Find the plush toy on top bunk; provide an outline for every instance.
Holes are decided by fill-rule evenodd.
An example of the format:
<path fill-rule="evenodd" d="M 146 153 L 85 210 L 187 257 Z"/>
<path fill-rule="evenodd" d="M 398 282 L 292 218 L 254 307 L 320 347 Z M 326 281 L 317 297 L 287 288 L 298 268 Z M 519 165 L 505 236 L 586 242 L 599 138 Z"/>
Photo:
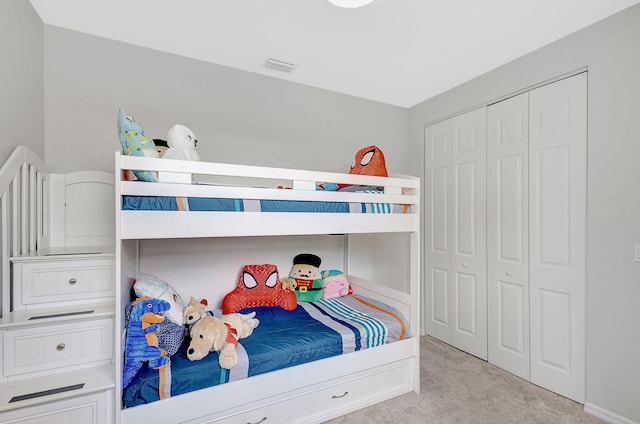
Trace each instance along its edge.
<path fill-rule="evenodd" d="M 118 112 L 118 131 L 123 155 L 151 157 L 158 158 L 158 152 L 153 141 L 146 137 L 143 127 L 130 115 L 120 109 Z M 158 182 L 154 173 L 148 171 L 134 170 L 133 173 L 137 179 L 150 182 Z"/>
<path fill-rule="evenodd" d="M 168 130 L 167 139 L 168 148 L 164 153 L 163 158 L 170 159 L 177 159 L 184 160 L 199 161 L 200 158 L 196 148 L 198 140 L 196 138 L 192 130 L 185 126 L 180 124 L 176 124 Z"/>
<path fill-rule="evenodd" d="M 362 148 L 356 152 L 354 161 L 350 167 L 349 174 L 376 176 L 388 177 L 388 173 L 386 167 L 385 157 L 381 149 L 374 145 Z M 349 184 L 340 184 L 329 182 L 317 185 L 317 190 L 334 191 L 348 191 L 362 189 L 362 186 L 353 186 Z"/>

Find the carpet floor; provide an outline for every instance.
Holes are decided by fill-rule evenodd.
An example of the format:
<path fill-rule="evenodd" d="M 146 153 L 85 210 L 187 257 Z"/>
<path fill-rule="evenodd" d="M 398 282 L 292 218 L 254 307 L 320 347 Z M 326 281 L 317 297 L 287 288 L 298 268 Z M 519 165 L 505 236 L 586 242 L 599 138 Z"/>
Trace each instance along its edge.
<path fill-rule="evenodd" d="M 601 424 L 606 422 L 583 411 L 582 405 L 530 383 L 497 367 L 428 336 L 422 336 L 420 343 L 421 361 L 420 394 L 410 393 L 395 398 L 329 421 L 332 424 L 357 424 L 384 423 L 403 424 L 424 423 L 447 424 L 527 424 L 532 423 Z"/>

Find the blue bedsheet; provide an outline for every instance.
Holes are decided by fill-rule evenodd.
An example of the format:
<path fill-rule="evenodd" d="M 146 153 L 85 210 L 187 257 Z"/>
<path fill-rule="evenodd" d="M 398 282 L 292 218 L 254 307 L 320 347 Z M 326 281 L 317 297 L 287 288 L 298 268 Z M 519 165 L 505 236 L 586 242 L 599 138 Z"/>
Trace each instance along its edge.
<path fill-rule="evenodd" d="M 332 202 L 302 201 L 274 200 L 256 200 L 213 198 L 194 198 L 159 196 L 123 196 L 122 210 L 154 210 L 177 211 L 212 211 L 235 212 L 289 212 L 334 213 L 407 213 L 407 206 L 398 204 L 366 203 Z"/>
<path fill-rule="evenodd" d="M 300 303 L 295 311 L 286 311 L 278 307 L 271 308 L 263 307 L 253 309 L 260 323 L 251 336 L 240 340 L 238 347 L 239 364 L 231 370 L 221 369 L 218 364 L 218 355 L 214 352 L 199 361 L 189 361 L 186 357 L 185 348 L 189 342 L 187 338 L 179 351 L 171 359 L 170 395 L 172 396 L 308 362 L 372 347 L 411 337 L 409 326 L 404 316 L 398 311 L 385 304 L 359 296 L 347 296 L 342 298 L 326 299 L 311 303 Z M 128 407 L 159 400 L 159 372 L 145 366 L 123 393 L 123 403 Z M 251 310 L 242 310 L 245 314 Z"/>

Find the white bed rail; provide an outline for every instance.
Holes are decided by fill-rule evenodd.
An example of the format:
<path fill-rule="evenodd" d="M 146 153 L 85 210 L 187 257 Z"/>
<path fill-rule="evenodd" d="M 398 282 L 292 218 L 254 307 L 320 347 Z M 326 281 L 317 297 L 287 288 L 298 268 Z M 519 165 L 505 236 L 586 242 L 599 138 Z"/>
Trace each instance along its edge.
<path fill-rule="evenodd" d="M 186 214 L 182 212 L 160 211 L 121 211 L 120 237 L 124 239 L 261 235 L 368 233 L 377 228 L 390 232 L 410 232 L 416 227 L 418 219 L 419 179 L 415 177 L 401 176 L 383 177 L 291 169 L 125 156 L 116 151 L 116 174 L 120 180 L 117 186 L 117 195 L 226 198 L 231 199 L 278 200 L 319 202 L 337 202 L 403 205 L 404 214 L 356 216 L 362 214 L 334 214 L 321 220 L 321 226 L 309 225 L 318 221 L 313 213 L 281 212 L 271 212 L 268 217 L 255 218 L 253 211 L 240 214 L 232 212 L 216 212 L 215 227 L 207 213 Z M 381 187 L 384 193 L 378 193 L 316 190 L 316 186 L 323 183 L 333 183 L 351 185 Z M 158 173 L 160 182 L 128 181 L 124 176 L 131 170 L 144 170 Z M 218 183 L 219 179 L 227 179 L 225 183 Z M 280 189 L 279 184 L 290 189 Z M 168 180 L 162 177 L 170 174 Z"/>
<path fill-rule="evenodd" d="M 0 268 L 1 278 L 0 293 L 2 301 L 0 305 L 0 317 L 6 316 L 10 311 L 10 258 L 34 250 L 46 244 L 48 231 L 46 217 L 48 216 L 47 207 L 48 202 L 47 195 L 48 174 L 44 172 L 44 164 L 38 156 L 25 146 L 17 146 L 0 170 Z"/>

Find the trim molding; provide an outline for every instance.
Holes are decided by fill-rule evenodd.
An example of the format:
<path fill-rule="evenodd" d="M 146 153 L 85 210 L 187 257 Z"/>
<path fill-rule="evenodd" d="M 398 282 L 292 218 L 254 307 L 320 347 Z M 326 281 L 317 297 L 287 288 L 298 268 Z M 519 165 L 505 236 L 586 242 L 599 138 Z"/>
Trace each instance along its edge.
<path fill-rule="evenodd" d="M 610 423 L 615 424 L 640 424 L 636 422 L 624 417 L 607 410 L 603 408 L 587 402 L 584 405 L 584 411 L 590 414 L 605 420 Z"/>

